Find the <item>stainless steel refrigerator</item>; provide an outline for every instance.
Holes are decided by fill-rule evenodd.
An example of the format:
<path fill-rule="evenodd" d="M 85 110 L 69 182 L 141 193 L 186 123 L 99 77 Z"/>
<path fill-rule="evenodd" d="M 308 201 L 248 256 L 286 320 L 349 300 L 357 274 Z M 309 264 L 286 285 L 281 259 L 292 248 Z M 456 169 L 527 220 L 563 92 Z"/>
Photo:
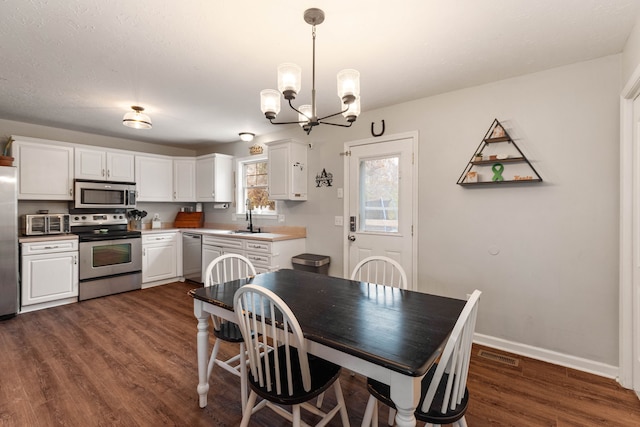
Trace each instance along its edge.
<path fill-rule="evenodd" d="M 18 228 L 17 205 L 17 168 L 0 166 L 0 173 L 0 321 L 12 317 L 18 312 L 18 293 L 19 289 L 18 272 Z"/>

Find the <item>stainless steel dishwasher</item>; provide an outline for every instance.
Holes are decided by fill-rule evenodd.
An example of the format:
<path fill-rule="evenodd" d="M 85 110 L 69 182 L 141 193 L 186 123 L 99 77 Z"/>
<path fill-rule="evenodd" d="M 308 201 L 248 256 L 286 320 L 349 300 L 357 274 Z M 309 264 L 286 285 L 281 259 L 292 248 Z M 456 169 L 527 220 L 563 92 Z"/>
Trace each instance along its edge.
<path fill-rule="evenodd" d="M 186 233 L 182 232 L 183 262 L 183 275 L 186 280 L 199 283 L 204 283 L 201 276 L 202 262 L 202 237 L 200 234 L 190 233 Z"/>

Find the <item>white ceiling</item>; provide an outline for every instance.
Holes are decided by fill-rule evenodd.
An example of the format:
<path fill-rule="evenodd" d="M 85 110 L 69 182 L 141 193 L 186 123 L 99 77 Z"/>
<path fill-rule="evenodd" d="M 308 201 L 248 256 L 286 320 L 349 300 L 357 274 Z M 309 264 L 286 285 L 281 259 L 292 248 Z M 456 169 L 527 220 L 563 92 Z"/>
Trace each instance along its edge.
<path fill-rule="evenodd" d="M 269 133 L 275 130 L 259 109 L 259 91 L 276 87 L 276 67 L 283 62 L 295 62 L 303 68 L 303 86 L 295 105 L 310 103 L 311 79 L 311 27 L 303 21 L 303 11 L 312 6 L 325 10 L 326 21 L 317 27 L 316 84 L 319 116 L 338 111 L 335 75 L 342 68 L 355 68 L 361 72 L 362 111 L 369 110 L 419 98 L 621 52 L 640 11 L 639 0 L 322 0 L 228 0 L 56 0 L 0 0 L 0 118 L 195 149 L 205 144 L 237 141 L 239 132 Z M 136 130 L 124 127 L 120 121 L 131 105 L 142 105 L 153 120 L 152 130 Z M 296 119 L 284 104 L 279 119 Z"/>

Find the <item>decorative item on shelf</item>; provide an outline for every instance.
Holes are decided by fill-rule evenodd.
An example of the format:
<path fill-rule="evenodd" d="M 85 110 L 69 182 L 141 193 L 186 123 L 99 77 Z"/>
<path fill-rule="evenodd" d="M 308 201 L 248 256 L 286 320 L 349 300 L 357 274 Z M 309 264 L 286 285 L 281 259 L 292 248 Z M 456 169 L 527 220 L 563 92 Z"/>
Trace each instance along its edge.
<path fill-rule="evenodd" d="M 360 114 L 360 75 L 358 71 L 351 69 L 341 70 L 337 75 L 337 88 L 342 107 L 341 111 L 321 117 L 317 116 L 315 80 L 315 53 L 316 25 L 320 25 L 325 19 L 324 11 L 316 8 L 309 8 L 304 13 L 304 21 L 312 26 L 312 59 L 311 104 L 296 108 L 292 104 L 301 87 L 301 69 L 298 65 L 289 63 L 281 64 L 278 68 L 278 90 L 266 89 L 260 92 L 261 104 L 261 110 L 272 124 L 299 124 L 308 135 L 315 126 L 322 124 L 344 127 L 350 127 Z M 298 121 L 273 122 L 280 110 L 280 94 L 288 101 L 291 109 L 298 113 Z M 348 124 L 334 123 L 325 120 L 341 114 L 344 116 Z"/>
<path fill-rule="evenodd" d="M 497 160 L 497 155 L 489 155 L 489 160 Z"/>
<path fill-rule="evenodd" d="M 263 154 L 263 146 L 259 145 L 260 144 L 256 144 L 248 148 L 249 149 L 250 155 L 256 155 Z"/>
<path fill-rule="evenodd" d="M 467 171 L 465 182 L 470 183 L 477 183 L 479 179 L 479 176 L 477 172 L 473 171 L 469 171 L 468 173 Z"/>
<path fill-rule="evenodd" d="M 492 181 L 496 182 L 497 181 L 504 181 L 504 179 L 502 175 L 503 170 L 504 172 L 504 167 L 505 166 L 500 163 L 495 163 L 492 167 L 492 172 L 493 170 L 494 174 L 492 178 Z"/>
<path fill-rule="evenodd" d="M 14 158 L 10 156 L 9 155 L 9 150 L 13 140 L 14 139 L 10 138 L 9 139 L 5 145 L 5 146 L 0 157 L 0 166 L 12 166 L 13 164 Z"/>
<path fill-rule="evenodd" d="M 316 187 L 319 187 L 324 186 L 328 187 L 332 186 L 332 181 L 333 177 L 332 173 L 327 173 L 324 167 L 322 171 L 322 172 L 316 176 L 315 181 L 316 179 Z"/>
<path fill-rule="evenodd" d="M 504 137 L 506 134 L 504 129 L 499 123 L 494 129 L 491 135 L 491 138 L 497 138 Z"/>
<path fill-rule="evenodd" d="M 533 180 L 533 177 L 531 176 L 524 176 L 514 175 L 514 180 L 517 181 L 526 181 Z"/>
<path fill-rule="evenodd" d="M 476 153 L 474 157 L 474 161 L 478 162 L 483 160 L 483 156 L 482 153 Z"/>
<path fill-rule="evenodd" d="M 509 158 L 509 155 L 507 154 L 499 154 L 495 157 L 497 157 L 497 160 L 505 160 Z"/>

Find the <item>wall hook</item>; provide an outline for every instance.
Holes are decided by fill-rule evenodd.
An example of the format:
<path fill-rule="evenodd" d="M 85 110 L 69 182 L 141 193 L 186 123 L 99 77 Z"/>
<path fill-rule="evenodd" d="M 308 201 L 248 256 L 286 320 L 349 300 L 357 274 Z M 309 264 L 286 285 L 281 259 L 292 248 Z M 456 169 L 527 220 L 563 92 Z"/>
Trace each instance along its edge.
<path fill-rule="evenodd" d="M 374 128 L 374 122 L 371 123 L 371 132 L 372 136 L 377 137 L 381 136 L 384 134 L 385 130 L 385 122 L 386 121 L 382 120 L 382 128 L 381 132 L 377 133 L 375 133 Z"/>

